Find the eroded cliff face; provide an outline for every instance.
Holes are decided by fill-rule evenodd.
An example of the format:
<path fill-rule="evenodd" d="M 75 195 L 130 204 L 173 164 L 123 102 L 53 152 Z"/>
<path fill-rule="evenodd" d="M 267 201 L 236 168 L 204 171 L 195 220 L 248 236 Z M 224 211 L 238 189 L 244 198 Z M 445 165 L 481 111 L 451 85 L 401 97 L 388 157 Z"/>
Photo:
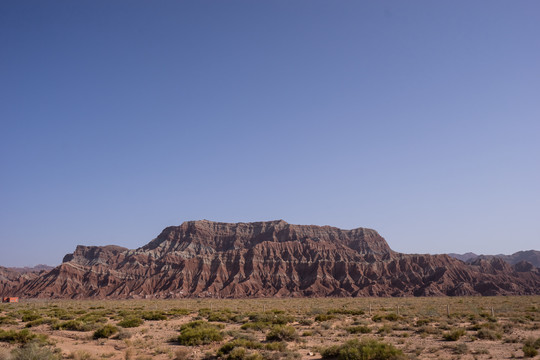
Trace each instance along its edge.
<path fill-rule="evenodd" d="M 482 260 L 469 265 L 445 255 L 414 255 L 395 253 L 376 231 L 362 228 L 347 230 L 326 226 L 293 225 L 280 221 L 229 224 L 203 220 L 186 222 L 179 226 L 168 227 L 155 239 L 139 249 L 131 250 L 115 246 L 93 247 L 78 246 L 75 252 L 65 256 L 63 264 L 50 271 L 10 287 L 18 296 L 52 298 L 135 298 L 150 297 L 165 298 L 198 297 L 338 296 L 400 296 L 540 294 L 540 274 L 539 269 L 521 264 L 517 269 L 498 259 Z"/>
<path fill-rule="evenodd" d="M 37 270 L 33 271 L 30 269 L 27 270 L 19 268 L 14 269 L 2 267 L 0 265 L 0 295 L 5 296 L 10 296 L 15 293 L 17 293 L 19 288 L 25 284 L 25 283 L 38 277 L 38 276 L 47 272 L 46 270 Z"/>

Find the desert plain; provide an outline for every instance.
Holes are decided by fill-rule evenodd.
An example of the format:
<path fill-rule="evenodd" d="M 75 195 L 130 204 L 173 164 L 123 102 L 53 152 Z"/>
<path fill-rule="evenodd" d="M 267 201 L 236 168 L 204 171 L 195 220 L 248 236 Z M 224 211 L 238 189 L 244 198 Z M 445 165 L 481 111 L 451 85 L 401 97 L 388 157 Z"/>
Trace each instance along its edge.
<path fill-rule="evenodd" d="M 540 296 L 498 296 L 494 297 L 416 297 L 394 298 L 270 298 L 248 299 L 110 300 L 22 300 L 18 303 L 0 304 L 0 359 L 112 359 L 116 360 L 175 359 L 464 359 L 504 359 L 536 357 L 540 346 Z"/>

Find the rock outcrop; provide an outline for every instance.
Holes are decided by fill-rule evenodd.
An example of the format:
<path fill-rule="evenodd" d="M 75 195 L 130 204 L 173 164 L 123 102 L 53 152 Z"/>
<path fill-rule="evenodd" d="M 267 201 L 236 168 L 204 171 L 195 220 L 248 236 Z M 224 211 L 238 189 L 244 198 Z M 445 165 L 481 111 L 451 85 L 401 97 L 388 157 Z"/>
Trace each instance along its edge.
<path fill-rule="evenodd" d="M 0 281 L 0 289 L 7 289 L 15 295 L 23 297 L 52 298 L 145 298 L 220 297 L 385 296 L 508 295 L 540 294 L 540 269 L 522 263 L 514 267 L 499 259 L 484 259 L 468 264 L 445 255 L 429 255 L 403 254 L 392 251 L 385 240 L 374 230 L 361 228 L 350 230 L 342 230 L 334 227 L 293 225 L 280 221 L 229 224 L 203 220 L 186 222 L 179 226 L 168 227 L 155 239 L 143 247 L 133 250 L 115 246 L 92 247 L 78 246 L 74 253 L 66 255 L 62 264 L 50 271 L 16 283 L 9 279 Z"/>

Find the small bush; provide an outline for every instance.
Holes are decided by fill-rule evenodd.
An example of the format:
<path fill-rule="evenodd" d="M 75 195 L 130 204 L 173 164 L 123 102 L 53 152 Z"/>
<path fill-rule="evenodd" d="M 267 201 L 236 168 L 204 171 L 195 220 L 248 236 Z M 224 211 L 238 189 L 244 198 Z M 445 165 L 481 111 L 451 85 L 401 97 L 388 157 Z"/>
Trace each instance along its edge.
<path fill-rule="evenodd" d="M 70 313 L 64 309 L 58 308 L 54 308 L 47 312 L 48 316 L 56 318 L 60 320 L 71 320 L 75 318 L 74 314 Z"/>
<path fill-rule="evenodd" d="M 274 326 L 268 333 L 266 337 L 267 342 L 268 341 L 291 341 L 295 339 L 296 337 L 296 331 L 294 327 L 290 326 L 283 326 L 277 325 L 279 326 Z"/>
<path fill-rule="evenodd" d="M 458 343 L 453 349 L 454 354 L 459 355 L 463 355 L 467 353 L 468 353 L 469 350 L 467 344 L 463 343 Z"/>
<path fill-rule="evenodd" d="M 194 321 L 181 326 L 181 333 L 178 337 L 177 340 L 181 345 L 192 346 L 207 344 L 214 342 L 223 340 L 223 335 L 219 328 L 216 326 L 203 321 Z"/>
<path fill-rule="evenodd" d="M 538 349 L 540 349 L 540 338 L 536 339 L 532 338 L 528 338 L 525 342 L 523 347 L 522 349 L 524 353 L 524 357 L 534 357 L 539 354 L 538 353 Z"/>
<path fill-rule="evenodd" d="M 190 314 L 190 312 L 188 309 L 180 308 L 172 308 L 168 313 L 169 316 L 178 317 L 182 316 L 186 316 Z"/>
<path fill-rule="evenodd" d="M 538 350 L 536 349 L 532 346 L 528 345 L 524 345 L 522 349 L 523 353 L 524 353 L 524 357 L 529 358 L 536 357 L 534 356 L 538 355 Z"/>
<path fill-rule="evenodd" d="M 191 355 L 191 351 L 185 348 L 177 349 L 174 355 L 174 360 L 182 360 L 189 359 Z"/>
<path fill-rule="evenodd" d="M 149 312 L 145 312 L 142 314 L 142 318 L 145 320 L 152 321 L 156 321 L 165 320 L 168 318 L 167 317 L 164 312 L 160 311 L 147 311 Z"/>
<path fill-rule="evenodd" d="M 362 315 L 366 314 L 365 313 L 363 310 L 357 309 L 331 309 L 326 313 L 329 314 L 349 315 L 355 316 Z"/>
<path fill-rule="evenodd" d="M 274 351 L 285 352 L 287 349 L 287 343 L 283 342 L 271 342 L 266 344 L 265 343 L 264 349 L 270 351 Z"/>
<path fill-rule="evenodd" d="M 35 320 L 27 322 L 25 326 L 26 327 L 28 328 L 38 326 L 44 324 L 52 324 L 56 322 L 58 320 L 54 319 L 55 320 L 48 318 L 40 318 Z"/>
<path fill-rule="evenodd" d="M 37 338 L 41 338 L 43 340 L 47 339 L 45 335 L 41 335 L 39 336 L 33 333 L 26 329 L 24 329 L 18 332 L 14 330 L 10 330 L 6 331 L 0 329 L 0 341 L 5 342 L 25 344 Z"/>
<path fill-rule="evenodd" d="M 415 324 L 416 327 L 419 327 L 427 325 L 433 321 L 431 319 L 427 319 L 423 318 L 425 319 L 418 319 Z"/>
<path fill-rule="evenodd" d="M 398 359 L 402 356 L 402 352 L 394 347 L 393 345 L 373 340 L 368 340 L 360 341 L 355 339 L 346 342 L 345 344 L 337 346 L 337 345 L 326 348 L 320 351 L 323 359 L 354 360 L 377 360 Z"/>
<path fill-rule="evenodd" d="M 143 324 L 144 322 L 144 320 L 140 318 L 137 318 L 133 317 L 131 318 L 126 318 L 119 322 L 118 325 L 119 326 L 125 328 L 132 328 L 137 327 Z"/>
<path fill-rule="evenodd" d="M 217 356 L 220 357 L 225 355 L 231 353 L 234 349 L 239 347 L 247 349 L 263 349 L 264 345 L 256 341 L 249 340 L 245 339 L 236 339 L 229 342 L 220 347 L 220 348 L 217 352 Z"/>
<path fill-rule="evenodd" d="M 246 323 L 241 326 L 241 329 L 246 330 L 253 330 L 262 331 L 271 327 L 271 323 L 267 322 L 264 322 L 259 321 L 255 322 L 250 322 Z"/>
<path fill-rule="evenodd" d="M 217 311 L 209 314 L 207 318 L 208 321 L 217 322 L 230 322 L 231 320 L 234 316 L 232 313 L 225 311 Z"/>
<path fill-rule="evenodd" d="M 41 317 L 39 314 L 35 313 L 29 313 L 22 316 L 22 322 L 26 322 L 33 321 L 40 319 Z"/>
<path fill-rule="evenodd" d="M 243 347 L 235 347 L 229 354 L 229 355 L 227 358 L 227 359 L 232 360 L 244 360 L 246 357 L 246 349 Z"/>
<path fill-rule="evenodd" d="M 485 328 L 481 328 L 483 329 L 478 330 L 476 335 L 479 339 L 490 340 L 498 340 L 502 338 L 501 334 L 492 330 Z"/>
<path fill-rule="evenodd" d="M 382 315 L 378 314 L 373 316 L 372 319 L 372 321 L 377 322 L 379 322 L 383 320 L 393 321 L 397 321 L 399 318 L 399 316 L 398 315 L 394 313 L 389 313 L 391 314 Z"/>
<path fill-rule="evenodd" d="M 526 339 L 524 343 L 526 345 L 528 345 L 535 348 L 536 349 L 540 349 L 540 338 L 535 339 L 531 337 L 531 338 Z"/>
<path fill-rule="evenodd" d="M 16 325 L 18 324 L 16 320 L 10 317 L 4 316 L 2 317 L 0 317 L 0 325 L 4 324 L 5 325 Z"/>
<path fill-rule="evenodd" d="M 352 334 L 357 334 L 361 333 L 362 334 L 366 334 L 371 332 L 371 329 L 367 326 L 360 325 L 358 326 L 354 326 L 346 328 L 347 331 Z"/>
<path fill-rule="evenodd" d="M 387 335 L 393 332 L 394 328 L 388 324 L 384 324 L 384 325 L 380 327 L 377 331 L 378 334 L 383 334 Z"/>
<path fill-rule="evenodd" d="M 118 332 L 118 328 L 115 326 L 108 324 L 95 331 L 93 335 L 94 339 L 106 338 L 110 337 Z"/>
<path fill-rule="evenodd" d="M 432 334 L 430 335 L 439 334 L 442 332 L 440 329 L 433 326 L 422 326 L 416 330 L 416 333 L 423 335 Z"/>
<path fill-rule="evenodd" d="M 24 345 L 23 347 L 13 350 L 11 359 L 14 360 L 57 360 L 61 359 L 61 356 L 42 344 L 38 342 L 31 342 Z"/>
<path fill-rule="evenodd" d="M 443 334 L 443 339 L 446 341 L 457 341 L 461 336 L 465 335 L 466 331 L 464 329 L 460 328 L 449 331 Z"/>
<path fill-rule="evenodd" d="M 55 330 L 62 330 L 79 331 L 83 332 L 88 331 L 90 331 L 96 328 L 98 326 L 94 323 L 86 323 L 80 320 L 70 320 L 63 322 L 54 324 L 52 327 Z"/>

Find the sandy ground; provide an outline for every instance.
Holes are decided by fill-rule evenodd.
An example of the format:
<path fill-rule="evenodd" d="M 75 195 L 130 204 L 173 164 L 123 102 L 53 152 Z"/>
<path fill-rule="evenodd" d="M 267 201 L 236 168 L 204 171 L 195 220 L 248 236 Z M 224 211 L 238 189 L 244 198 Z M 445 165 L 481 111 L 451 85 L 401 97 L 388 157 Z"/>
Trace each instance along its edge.
<path fill-rule="evenodd" d="M 419 331 L 416 321 L 425 317 L 401 314 L 399 320 L 374 322 L 369 314 L 355 316 L 349 315 L 338 315 L 332 319 L 320 322 L 314 320 L 313 308 L 308 311 L 289 306 L 297 321 L 289 324 L 296 329 L 297 339 L 288 343 L 289 355 L 276 353 L 276 358 L 293 358 L 295 353 L 296 358 L 311 359 L 321 359 L 317 348 L 341 344 L 348 340 L 370 338 L 393 344 L 404 352 L 410 359 L 502 359 L 523 358 L 522 345 L 527 338 L 540 339 L 540 317 L 537 306 L 540 302 L 540 297 L 531 297 L 532 301 L 523 301 L 523 310 L 514 308 L 513 312 L 505 316 L 501 314 L 494 319 L 487 316 L 475 321 L 478 325 L 486 324 L 493 327 L 501 338 L 494 340 L 478 339 L 478 332 L 472 328 L 474 324 L 466 320 L 464 316 L 447 318 L 443 315 L 428 318 L 432 321 L 427 325 L 433 333 Z M 28 329 L 34 333 L 47 335 L 51 343 L 62 352 L 63 358 L 82 359 L 132 359 L 136 360 L 153 359 L 202 359 L 207 354 L 215 355 L 218 348 L 239 334 L 253 338 L 265 343 L 266 331 L 242 330 L 239 323 L 223 323 L 225 336 L 224 340 L 218 343 L 191 347 L 182 346 L 170 340 L 179 336 L 179 329 L 181 325 L 198 318 L 198 312 L 193 309 L 191 314 L 159 321 L 147 321 L 137 328 L 121 329 L 120 333 L 108 339 L 93 339 L 93 331 L 81 332 L 77 331 L 55 330 L 50 325 L 44 324 Z M 444 341 L 442 334 L 455 328 L 464 328 L 467 332 L 456 341 Z M 373 330 L 368 334 L 349 334 L 345 329 L 355 324 L 363 324 Z M 27 303 L 1 308 L 0 317 L 6 317 L 18 310 L 30 308 Z M 0 328 L 4 330 L 22 330 L 26 324 L 17 318 L 16 324 L 1 324 Z M 0 351 L 7 352 L 19 345 L 0 341 Z M 380 306 L 373 313 L 391 313 L 391 308 Z M 123 302 L 117 306 L 123 309 L 130 308 L 130 302 Z M 320 302 L 329 302 L 331 307 L 333 299 L 319 299 Z M 242 312 L 242 306 L 235 306 L 232 311 Z M 314 321 L 310 324 L 300 323 L 301 319 Z M 107 308 L 115 308 L 115 302 L 109 302 Z M 116 324 L 118 319 L 108 319 L 109 323 Z M 201 302 L 200 307 L 208 307 L 209 303 Z M 141 307 L 140 303 L 133 303 L 134 307 Z M 48 305 L 39 307 L 44 312 Z M 378 333 L 381 328 L 389 331 Z M 317 308 L 320 313 L 325 311 Z M 219 311 L 216 305 L 214 311 Z"/>

